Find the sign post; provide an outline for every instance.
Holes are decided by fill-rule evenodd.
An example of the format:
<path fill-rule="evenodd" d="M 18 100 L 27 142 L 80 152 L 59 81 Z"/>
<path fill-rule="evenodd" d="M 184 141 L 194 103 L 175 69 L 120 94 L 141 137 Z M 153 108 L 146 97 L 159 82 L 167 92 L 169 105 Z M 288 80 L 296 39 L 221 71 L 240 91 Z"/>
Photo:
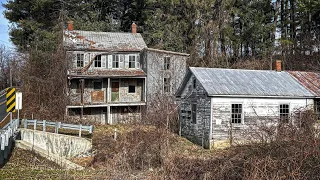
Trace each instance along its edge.
<path fill-rule="evenodd" d="M 19 116 L 19 112 L 22 108 L 22 93 L 20 92 L 16 92 L 16 108 L 14 109 L 18 110 L 17 118 L 20 119 Z"/>

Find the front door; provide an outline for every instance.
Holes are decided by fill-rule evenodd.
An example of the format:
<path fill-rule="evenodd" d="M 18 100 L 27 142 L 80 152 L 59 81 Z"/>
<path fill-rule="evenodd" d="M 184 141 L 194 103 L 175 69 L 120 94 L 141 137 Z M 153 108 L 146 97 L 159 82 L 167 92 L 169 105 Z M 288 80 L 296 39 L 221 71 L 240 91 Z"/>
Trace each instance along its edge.
<path fill-rule="evenodd" d="M 111 100 L 112 102 L 116 102 L 119 101 L 119 82 L 112 82 L 111 86 L 112 90 L 111 95 Z"/>

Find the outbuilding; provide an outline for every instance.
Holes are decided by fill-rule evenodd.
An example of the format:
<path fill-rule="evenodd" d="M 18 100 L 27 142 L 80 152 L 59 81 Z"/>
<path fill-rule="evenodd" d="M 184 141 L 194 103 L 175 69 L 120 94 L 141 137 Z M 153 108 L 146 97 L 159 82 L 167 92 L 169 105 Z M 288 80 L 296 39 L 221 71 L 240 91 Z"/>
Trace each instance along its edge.
<path fill-rule="evenodd" d="M 262 70 L 226 69 L 212 68 L 190 67 L 176 95 L 180 100 L 180 130 L 182 135 L 197 144 L 201 145 L 206 148 L 215 147 L 230 141 L 230 138 L 241 140 L 244 136 L 244 133 L 255 124 L 260 123 L 268 123 L 267 120 L 276 120 L 276 122 L 288 123 L 290 116 L 301 109 L 313 108 L 314 104 L 315 94 L 302 84 L 288 72 L 284 71 Z"/>

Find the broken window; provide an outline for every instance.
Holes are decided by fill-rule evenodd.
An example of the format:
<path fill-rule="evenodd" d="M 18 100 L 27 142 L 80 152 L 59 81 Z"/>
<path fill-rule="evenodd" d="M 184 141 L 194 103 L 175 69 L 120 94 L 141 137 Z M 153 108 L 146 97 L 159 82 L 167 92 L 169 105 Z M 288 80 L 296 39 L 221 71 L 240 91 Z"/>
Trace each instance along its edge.
<path fill-rule="evenodd" d="M 196 84 L 197 86 L 196 82 L 197 82 L 195 77 L 193 80 L 193 89 L 196 89 Z"/>
<path fill-rule="evenodd" d="M 113 55 L 112 58 L 113 56 L 112 61 L 112 68 L 119 68 L 119 55 Z"/>
<path fill-rule="evenodd" d="M 191 110 L 192 118 L 192 123 L 195 124 L 197 123 L 196 115 L 197 105 L 198 104 L 192 104 Z"/>
<path fill-rule="evenodd" d="M 315 112 L 317 116 L 317 119 L 320 120 L 320 100 L 316 99 L 315 102 Z"/>
<path fill-rule="evenodd" d="M 77 67 L 83 67 L 84 65 L 84 54 L 78 54 L 76 55 L 77 59 Z"/>
<path fill-rule="evenodd" d="M 135 68 L 136 58 L 137 57 L 132 55 L 130 56 L 129 57 L 129 68 Z"/>
<path fill-rule="evenodd" d="M 135 93 L 136 89 L 137 88 L 133 85 L 129 85 L 128 93 Z"/>
<path fill-rule="evenodd" d="M 242 107 L 242 104 L 232 104 L 231 107 L 231 122 L 237 124 L 241 123 L 242 121 L 242 115 L 243 117 L 242 113 L 243 111 Z"/>
<path fill-rule="evenodd" d="M 170 57 L 169 56 L 165 56 L 164 59 L 164 70 L 169 70 L 170 68 Z"/>
<path fill-rule="evenodd" d="M 280 115 L 279 113 L 280 117 L 280 122 L 283 123 L 288 123 L 289 121 L 289 104 L 280 104 L 279 111 L 280 109 Z"/>
<path fill-rule="evenodd" d="M 97 55 L 94 60 L 94 67 L 101 67 L 101 55 Z"/>
<path fill-rule="evenodd" d="M 165 93 L 169 93 L 170 91 L 170 78 L 164 78 L 164 82 L 163 89 Z"/>

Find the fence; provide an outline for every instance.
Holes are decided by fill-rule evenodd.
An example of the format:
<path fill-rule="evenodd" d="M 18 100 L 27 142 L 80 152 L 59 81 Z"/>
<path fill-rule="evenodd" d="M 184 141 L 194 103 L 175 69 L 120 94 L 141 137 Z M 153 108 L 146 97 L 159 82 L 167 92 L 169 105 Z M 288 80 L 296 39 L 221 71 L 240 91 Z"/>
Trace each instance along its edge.
<path fill-rule="evenodd" d="M 5 160 L 8 160 L 9 156 L 11 152 L 14 136 L 19 126 L 19 120 L 17 119 L 13 120 L 12 120 L 3 127 L 0 131 L 0 165 L 3 165 Z"/>
<path fill-rule="evenodd" d="M 62 129 L 75 130 L 79 131 L 79 137 L 81 137 L 82 131 L 86 131 L 90 134 L 92 134 L 93 130 L 93 126 L 92 125 L 88 126 L 80 125 L 69 124 L 58 122 L 52 122 L 44 120 L 28 120 L 26 119 L 22 120 L 25 128 L 26 128 L 31 125 L 32 127 L 33 125 L 33 129 L 36 130 L 37 126 L 42 126 L 42 129 L 45 133 L 46 131 L 46 127 L 54 127 L 55 129 L 55 133 L 59 133 L 59 129 Z"/>

